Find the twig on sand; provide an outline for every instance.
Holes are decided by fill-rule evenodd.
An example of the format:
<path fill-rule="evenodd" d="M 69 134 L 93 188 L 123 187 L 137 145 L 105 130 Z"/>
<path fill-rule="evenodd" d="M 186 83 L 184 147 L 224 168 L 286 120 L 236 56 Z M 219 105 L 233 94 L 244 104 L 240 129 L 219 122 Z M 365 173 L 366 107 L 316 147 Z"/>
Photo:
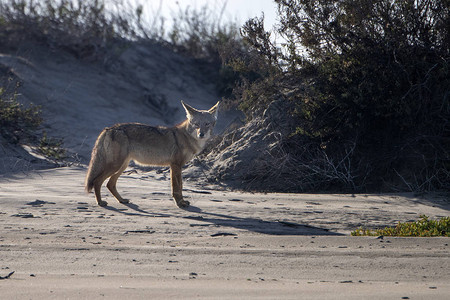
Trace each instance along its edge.
<path fill-rule="evenodd" d="M 16 272 L 14 271 L 10 272 L 8 275 L 4 276 L 0 276 L 0 280 L 8 279 Z"/>

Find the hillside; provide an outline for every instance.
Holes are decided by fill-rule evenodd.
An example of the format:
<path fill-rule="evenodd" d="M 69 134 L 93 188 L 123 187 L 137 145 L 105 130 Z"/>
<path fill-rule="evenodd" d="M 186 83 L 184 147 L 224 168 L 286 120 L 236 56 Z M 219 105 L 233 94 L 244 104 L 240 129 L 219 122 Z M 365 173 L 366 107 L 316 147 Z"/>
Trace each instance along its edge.
<path fill-rule="evenodd" d="M 43 129 L 51 138 L 63 139 L 63 146 L 67 151 L 70 161 L 84 164 L 88 163 L 91 149 L 100 131 L 105 127 L 124 122 L 140 122 L 148 124 L 171 126 L 183 120 L 185 116 L 180 104 L 180 99 L 200 109 L 208 108 L 217 102 L 218 98 L 211 76 L 203 72 L 204 67 L 201 62 L 178 54 L 160 45 L 152 43 L 130 43 L 116 59 L 108 62 L 92 62 L 76 58 L 70 54 L 61 50 L 52 50 L 37 44 L 26 45 L 18 51 L 0 54 L 0 75 L 9 89 L 20 82 L 18 101 L 24 104 L 32 103 L 41 107 L 43 120 Z M 4 172 L 38 168 L 42 167 L 42 161 L 27 155 L 24 151 L 3 141 L 2 154 L 2 164 L 0 171 Z M 226 114 L 221 114 L 217 127 L 219 131 L 223 129 L 229 118 Z"/>

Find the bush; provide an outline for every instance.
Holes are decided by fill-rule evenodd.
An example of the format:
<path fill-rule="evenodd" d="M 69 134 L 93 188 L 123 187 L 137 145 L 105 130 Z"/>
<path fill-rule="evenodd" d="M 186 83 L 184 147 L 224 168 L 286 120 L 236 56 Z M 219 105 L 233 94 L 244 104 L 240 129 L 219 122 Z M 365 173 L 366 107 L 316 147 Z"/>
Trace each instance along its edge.
<path fill-rule="evenodd" d="M 223 23 L 222 20 L 226 3 L 225 2 L 219 11 L 214 11 L 205 5 L 197 9 L 187 6 L 184 10 L 178 6 L 178 12 L 173 17 L 173 26 L 168 33 L 168 41 L 170 45 L 179 51 L 186 53 L 195 58 L 204 58 L 213 59 L 217 62 L 220 59 L 218 55 L 218 49 L 229 41 L 238 38 L 238 28 L 234 22 Z"/>
<path fill-rule="evenodd" d="M 227 65 L 222 63 L 222 53 L 236 49 L 241 42 L 237 25 L 234 21 L 223 21 L 226 2 L 220 7 L 216 7 L 216 10 L 207 5 L 197 8 L 192 8 L 188 5 L 184 10 L 179 6 L 177 11 L 172 17 L 173 27 L 169 29 L 166 36 L 164 34 L 159 38 L 168 46 L 176 52 L 183 54 L 198 61 L 199 71 L 207 75 L 215 85 L 220 96 L 230 96 L 236 83 L 237 77 L 233 70 Z"/>
<path fill-rule="evenodd" d="M 31 105 L 27 108 L 20 104 L 16 101 L 17 93 L 7 98 L 4 94 L 4 90 L 0 87 L 0 134 L 9 141 L 15 143 L 19 142 L 20 139 L 26 137 L 41 124 L 42 120 L 39 107 Z"/>
<path fill-rule="evenodd" d="M 260 79 L 254 81 L 241 93 L 244 106 L 248 112 L 267 107 L 267 103 L 279 97 L 280 90 L 291 105 L 287 113 L 296 120 L 296 128 L 286 140 L 288 145 L 297 145 L 308 139 L 311 146 L 309 150 L 322 163 L 327 161 L 336 162 L 351 159 L 348 172 L 358 190 L 387 188 L 417 190 L 448 189 L 450 178 L 450 106 L 449 102 L 450 82 L 449 66 L 450 58 L 450 6 L 448 1 L 411 1 L 361 0 L 356 6 L 354 1 L 311 1 L 301 0 L 291 1 L 277 0 L 280 23 L 277 32 L 287 40 L 281 51 L 270 39 L 270 34 L 264 30 L 261 19 L 250 19 L 243 28 L 244 39 L 264 63 L 277 71 L 262 75 Z M 304 148 L 289 147 L 290 156 L 302 157 Z M 244 93 L 250 93 L 263 96 L 250 98 Z M 248 63 L 247 70 L 252 70 L 252 65 Z"/>
<path fill-rule="evenodd" d="M 232 68 L 238 78 L 235 82 L 235 88 L 232 95 L 239 100 L 239 108 L 246 114 L 249 119 L 256 115 L 260 115 L 273 99 L 277 97 L 280 93 L 278 78 L 282 75 L 280 66 L 278 64 L 277 50 L 270 40 L 270 33 L 264 31 L 264 16 L 248 20 L 241 30 L 243 38 L 241 42 L 238 46 L 230 47 L 221 53 L 225 64 Z"/>
<path fill-rule="evenodd" d="M 386 227 L 383 229 L 372 230 L 360 228 L 350 233 L 353 236 L 392 236 L 415 237 L 430 237 L 439 236 L 450 237 L 450 217 L 443 217 L 438 220 L 429 220 L 429 216 L 421 215 L 419 220 L 415 222 L 407 222 L 403 223 L 399 222 L 396 227 Z"/>
<path fill-rule="evenodd" d="M 46 132 L 44 130 L 43 135 L 39 141 L 39 145 L 37 147 L 37 152 L 45 156 L 45 157 L 54 161 L 61 161 L 66 158 L 67 158 L 66 151 L 62 146 L 63 144 L 63 140 L 50 137 L 48 137 Z"/>

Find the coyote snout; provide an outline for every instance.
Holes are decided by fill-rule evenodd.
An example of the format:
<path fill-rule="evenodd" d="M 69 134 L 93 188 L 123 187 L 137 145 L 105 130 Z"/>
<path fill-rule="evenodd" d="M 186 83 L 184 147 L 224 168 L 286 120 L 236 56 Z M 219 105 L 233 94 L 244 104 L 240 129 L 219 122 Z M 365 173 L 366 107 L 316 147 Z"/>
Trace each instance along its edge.
<path fill-rule="evenodd" d="M 86 191 L 89 192 L 94 189 L 97 202 L 100 206 L 106 206 L 108 202 L 101 200 L 101 186 L 106 179 L 110 178 L 107 184 L 109 190 L 120 203 L 128 203 L 128 200 L 122 198 L 115 187 L 119 177 L 126 168 L 131 160 L 143 165 L 158 166 L 170 166 L 172 196 L 179 207 L 188 207 L 190 202 L 183 200 L 182 192 L 182 181 L 181 170 L 184 164 L 190 160 L 197 154 L 202 151 L 211 135 L 217 119 L 219 102 L 209 110 L 198 110 L 181 101 L 186 112 L 187 120 L 171 128 L 161 127 L 155 127 L 137 123 L 117 124 L 102 131 L 97 139 L 93 149 L 85 184 Z"/>
<path fill-rule="evenodd" d="M 211 132 L 215 124 L 215 119 L 211 120 L 205 119 L 207 120 L 198 120 L 192 121 L 193 135 L 194 133 L 195 138 L 200 139 L 209 139 L 211 135 Z"/>

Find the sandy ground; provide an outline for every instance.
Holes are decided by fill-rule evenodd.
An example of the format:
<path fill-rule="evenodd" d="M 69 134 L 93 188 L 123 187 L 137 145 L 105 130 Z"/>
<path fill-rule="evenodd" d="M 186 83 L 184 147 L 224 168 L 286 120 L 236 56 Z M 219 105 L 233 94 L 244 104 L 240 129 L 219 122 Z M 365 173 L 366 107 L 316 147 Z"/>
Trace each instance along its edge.
<path fill-rule="evenodd" d="M 119 179 L 118 187 L 124 197 L 132 200 L 130 205 L 119 204 L 104 188 L 103 193 L 110 206 L 103 208 L 96 206 L 93 194 L 83 194 L 84 168 L 71 167 L 0 176 L 0 277 L 15 271 L 9 278 L 0 280 L 0 294 L 2 299 L 127 299 L 207 298 L 318 299 L 448 299 L 450 292 L 450 250 L 448 238 L 350 237 L 350 231 L 360 226 L 371 228 L 395 224 L 399 221 L 417 220 L 421 213 L 431 217 L 448 216 L 449 200 L 438 196 L 415 197 L 411 195 L 355 195 L 256 194 L 202 189 L 192 183 L 185 184 L 185 195 L 193 205 L 187 210 L 178 209 L 169 197 L 169 181 L 165 173 L 131 171 Z"/>

